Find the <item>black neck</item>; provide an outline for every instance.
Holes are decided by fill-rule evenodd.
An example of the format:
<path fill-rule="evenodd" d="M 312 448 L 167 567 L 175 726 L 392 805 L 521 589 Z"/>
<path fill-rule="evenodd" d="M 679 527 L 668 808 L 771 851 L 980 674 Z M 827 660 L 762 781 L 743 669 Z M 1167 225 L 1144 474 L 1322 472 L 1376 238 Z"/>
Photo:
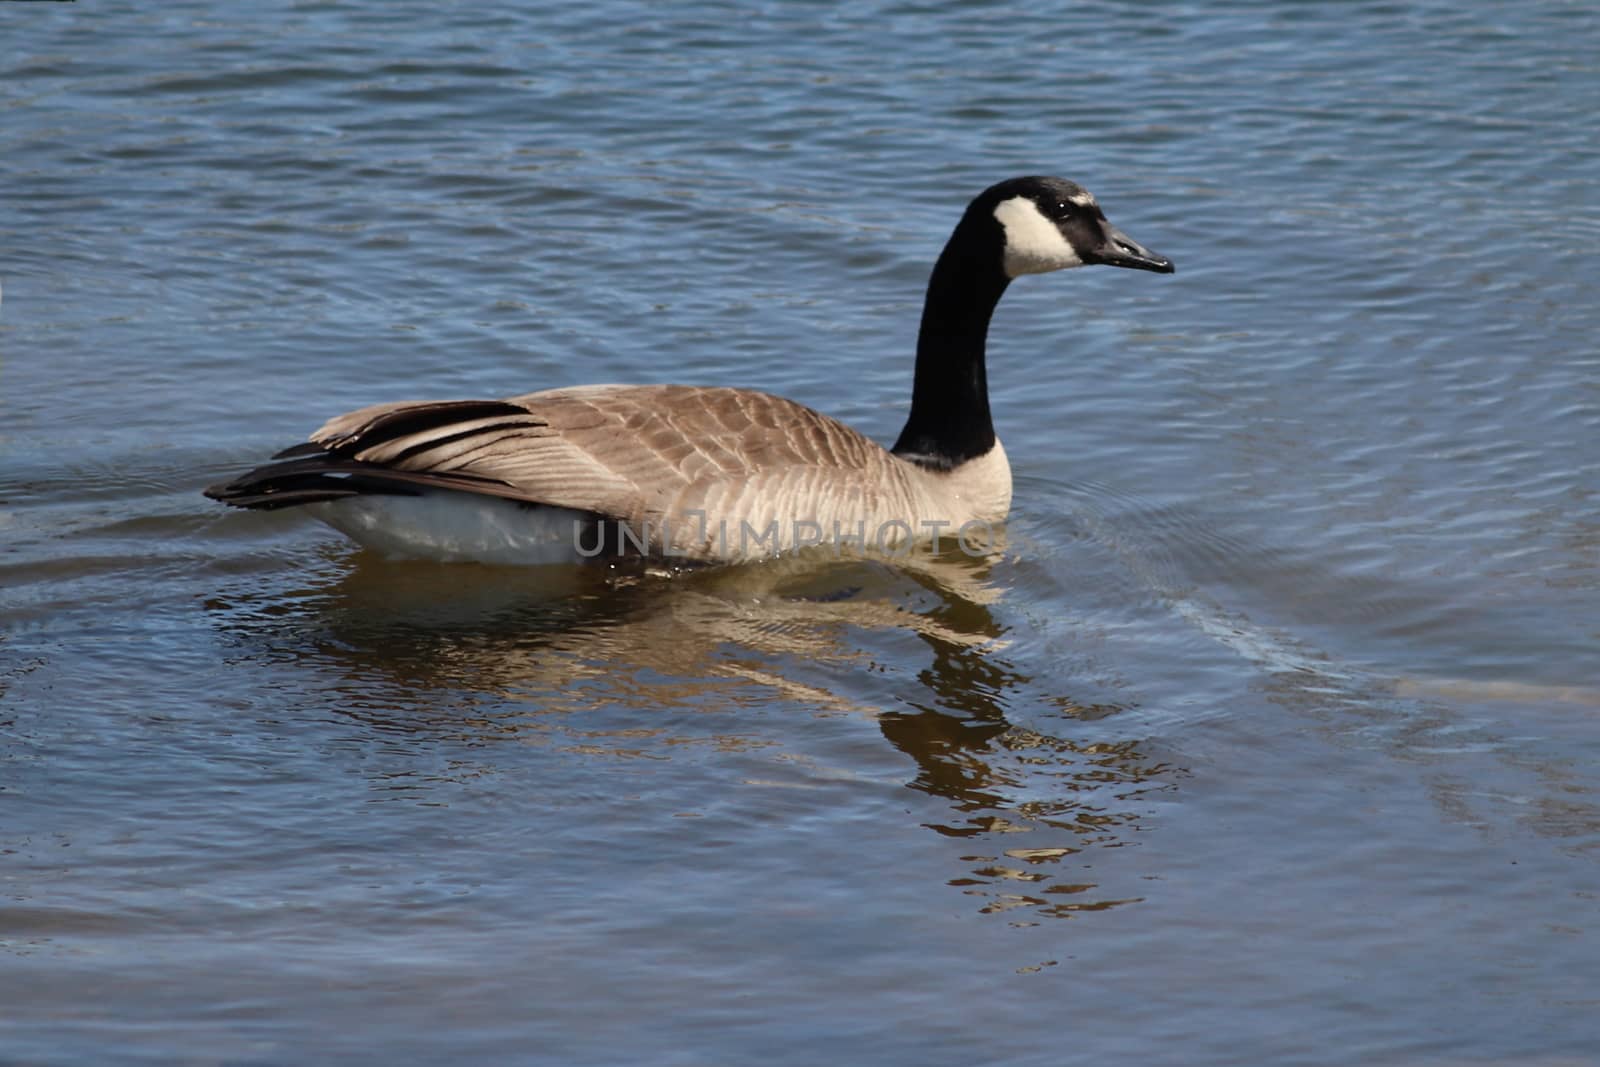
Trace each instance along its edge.
<path fill-rule="evenodd" d="M 909 416 L 892 452 L 927 466 L 949 468 L 990 452 L 996 440 L 991 419 L 986 382 L 985 345 L 990 318 L 1009 282 L 999 263 L 1003 237 L 993 218 L 968 217 L 956 229 L 935 265 L 928 287 L 918 340 L 912 403 Z"/>

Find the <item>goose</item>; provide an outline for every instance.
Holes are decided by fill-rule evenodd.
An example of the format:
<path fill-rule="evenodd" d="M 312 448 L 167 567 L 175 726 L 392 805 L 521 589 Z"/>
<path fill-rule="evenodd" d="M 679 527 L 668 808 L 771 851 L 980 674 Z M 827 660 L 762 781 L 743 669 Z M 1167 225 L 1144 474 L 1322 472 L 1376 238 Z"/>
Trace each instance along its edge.
<path fill-rule="evenodd" d="M 300 508 L 365 547 L 392 557 L 491 563 L 558 563 L 631 557 L 731 563 L 774 556 L 819 544 L 896 551 L 960 535 L 975 544 L 1010 512 L 1011 469 L 991 421 L 984 350 L 990 318 L 1010 282 L 1020 276 L 1096 264 L 1172 274 L 1175 265 L 1113 227 L 1090 191 L 1064 178 L 1029 176 L 1000 181 L 972 199 L 933 266 L 920 323 L 909 417 L 891 449 L 798 402 L 750 389 L 683 385 L 594 385 L 553 389 L 502 399 L 386 402 L 334 417 L 305 441 L 276 454 L 271 462 L 203 491 L 213 500 L 246 509 Z"/>

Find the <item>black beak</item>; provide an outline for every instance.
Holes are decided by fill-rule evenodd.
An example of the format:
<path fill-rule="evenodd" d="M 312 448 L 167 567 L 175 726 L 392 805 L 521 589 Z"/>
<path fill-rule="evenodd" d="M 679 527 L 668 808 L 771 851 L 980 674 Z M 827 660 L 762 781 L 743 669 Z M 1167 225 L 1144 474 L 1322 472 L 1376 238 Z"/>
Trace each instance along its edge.
<path fill-rule="evenodd" d="M 1103 240 L 1102 246 L 1089 258 L 1090 262 L 1120 267 L 1145 270 L 1161 273 L 1174 273 L 1175 267 L 1171 260 L 1152 251 L 1139 244 L 1103 218 L 1100 222 Z"/>

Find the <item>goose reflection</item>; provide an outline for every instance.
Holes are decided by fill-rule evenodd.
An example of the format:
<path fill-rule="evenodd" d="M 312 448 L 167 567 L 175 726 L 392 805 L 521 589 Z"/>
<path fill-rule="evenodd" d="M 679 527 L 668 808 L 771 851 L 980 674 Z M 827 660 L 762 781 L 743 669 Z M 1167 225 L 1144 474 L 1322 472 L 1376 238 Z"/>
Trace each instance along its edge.
<path fill-rule="evenodd" d="M 1138 825 L 1140 790 L 1162 787 L 1166 770 L 1132 744 L 1076 741 L 1027 726 L 1043 718 L 1065 726 L 1121 711 L 1046 692 L 1008 656 L 1009 629 L 996 612 L 1005 590 L 1003 544 L 991 556 L 922 555 L 892 562 L 815 556 L 665 575 L 641 571 L 451 568 L 391 562 L 356 554 L 324 586 L 274 598 L 254 594 L 212 603 L 225 627 L 321 671 L 342 702 L 338 714 L 365 724 L 392 744 L 397 735 L 487 742 L 543 737 L 592 753 L 667 753 L 705 729 L 681 713 L 786 705 L 810 714 L 866 716 L 916 768 L 907 785 L 948 804 L 949 817 L 923 823 L 946 838 L 964 839 L 961 874 L 948 882 L 983 899 L 983 911 L 1026 907 L 1048 916 L 1120 904 L 1083 895 L 1095 886 L 1058 882 L 1054 868 L 1083 849 L 1115 843 Z M 758 740 L 720 737 L 718 743 L 795 750 L 798 738 L 772 735 L 769 719 Z M 1024 724 L 1007 712 L 1027 707 Z"/>

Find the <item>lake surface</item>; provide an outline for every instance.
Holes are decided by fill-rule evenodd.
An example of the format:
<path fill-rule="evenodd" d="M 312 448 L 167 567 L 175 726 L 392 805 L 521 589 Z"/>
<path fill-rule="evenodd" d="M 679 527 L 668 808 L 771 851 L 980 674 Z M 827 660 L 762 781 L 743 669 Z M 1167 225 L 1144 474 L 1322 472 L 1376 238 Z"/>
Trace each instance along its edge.
<path fill-rule="evenodd" d="M 0 1062 L 22 1064 L 536 1063 L 541 1064 L 1570 1064 L 1600 1062 L 1600 267 L 1600 12 L 1573 2 L 1010 6 L 975 3 L 469 5 L 365 2 L 0 4 Z M 347 409 L 387 399 L 498 396 L 589 381 L 731 383 L 793 396 L 890 442 L 904 416 L 923 283 L 965 201 L 995 179 L 1042 171 L 1083 181 L 1129 234 L 1177 261 L 1175 277 L 1096 269 L 1022 280 L 1005 297 L 990 337 L 993 408 L 1017 476 L 1014 512 L 993 555 L 747 567 L 668 578 L 392 562 L 292 513 L 229 513 L 198 494 Z"/>

